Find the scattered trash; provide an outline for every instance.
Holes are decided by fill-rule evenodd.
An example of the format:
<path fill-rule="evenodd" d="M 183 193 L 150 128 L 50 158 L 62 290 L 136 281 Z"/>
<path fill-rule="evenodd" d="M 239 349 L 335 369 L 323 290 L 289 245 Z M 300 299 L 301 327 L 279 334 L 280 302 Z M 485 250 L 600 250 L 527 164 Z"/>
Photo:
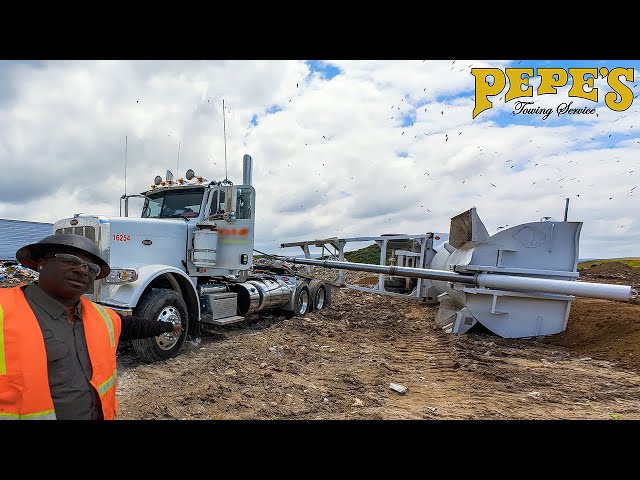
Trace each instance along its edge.
<path fill-rule="evenodd" d="M 389 388 L 397 392 L 402 395 L 406 394 L 408 390 L 408 388 L 402 385 L 394 383 L 390 383 L 389 386 Z"/>

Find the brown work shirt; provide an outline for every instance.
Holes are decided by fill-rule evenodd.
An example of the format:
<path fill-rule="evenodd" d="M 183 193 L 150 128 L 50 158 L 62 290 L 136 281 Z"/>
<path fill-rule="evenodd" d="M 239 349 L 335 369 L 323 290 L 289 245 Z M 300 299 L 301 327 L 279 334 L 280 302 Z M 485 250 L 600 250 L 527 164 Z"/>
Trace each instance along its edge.
<path fill-rule="evenodd" d="M 80 302 L 73 308 L 69 309 L 47 294 L 34 282 L 23 288 L 26 299 L 33 311 L 42 331 L 47 355 L 49 384 L 57 419 L 62 420 L 86 420 L 101 419 L 102 415 L 98 393 L 89 383 L 92 376 L 92 368 L 86 342 Z M 68 314 L 74 317 L 75 321 L 71 324 L 68 319 Z"/>

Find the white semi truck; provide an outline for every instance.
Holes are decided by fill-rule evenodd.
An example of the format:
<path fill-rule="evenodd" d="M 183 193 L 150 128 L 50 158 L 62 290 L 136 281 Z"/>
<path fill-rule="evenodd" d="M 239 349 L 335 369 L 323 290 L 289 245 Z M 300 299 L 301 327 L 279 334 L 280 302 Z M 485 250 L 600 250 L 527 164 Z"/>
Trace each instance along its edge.
<path fill-rule="evenodd" d="M 78 214 L 56 221 L 53 226 L 53 234 L 73 233 L 82 235 L 94 241 L 111 267 L 111 275 L 95 282 L 93 290 L 85 294 L 88 298 L 125 315 L 133 314 L 147 318 L 184 324 L 185 330 L 181 336 L 168 334 L 132 342 L 136 354 L 143 361 L 148 363 L 173 357 L 181 351 L 188 337 L 200 338 L 202 324 L 226 325 L 244 321 L 247 314 L 265 310 L 278 310 L 291 316 L 302 316 L 313 309 L 321 309 L 330 303 L 330 285 L 320 280 L 302 278 L 285 265 L 254 265 L 254 236 L 256 197 L 252 182 L 252 159 L 250 155 L 243 155 L 243 184 L 234 186 L 229 180 L 210 181 L 188 169 L 184 178 L 175 180 L 171 172 L 167 170 L 165 178 L 157 175 L 149 190 L 135 195 L 123 195 L 126 216 L 114 217 Z M 128 201 L 130 197 L 144 197 L 141 218 L 128 217 Z"/>

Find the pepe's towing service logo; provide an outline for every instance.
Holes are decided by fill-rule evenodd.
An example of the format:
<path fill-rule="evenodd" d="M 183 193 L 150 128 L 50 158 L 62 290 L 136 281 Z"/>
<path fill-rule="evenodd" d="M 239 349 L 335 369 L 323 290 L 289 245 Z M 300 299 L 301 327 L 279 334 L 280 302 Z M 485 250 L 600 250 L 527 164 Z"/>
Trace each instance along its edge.
<path fill-rule="evenodd" d="M 570 76 L 573 80 L 568 92 L 568 97 L 586 100 L 596 103 L 601 99 L 602 92 L 594 86 L 594 80 L 604 77 L 610 90 L 604 93 L 604 104 L 613 111 L 620 112 L 627 110 L 634 100 L 633 90 L 625 83 L 634 81 L 634 69 L 618 67 L 611 70 L 601 66 L 601 68 L 504 68 L 471 68 L 471 74 L 475 79 L 475 103 L 473 111 L 473 118 L 493 107 L 493 102 L 488 98 L 501 94 L 506 88 L 508 78 L 509 86 L 504 97 L 504 103 L 525 97 L 533 97 L 534 87 L 528 83 L 532 77 L 540 77 L 540 83 L 537 89 L 537 95 L 556 95 L 557 89 L 568 85 Z M 573 101 L 560 103 L 554 108 L 532 107 L 534 101 L 516 100 L 512 114 L 539 114 L 545 119 L 555 112 L 558 116 L 566 114 L 595 114 L 595 109 L 592 105 L 576 107 Z"/>

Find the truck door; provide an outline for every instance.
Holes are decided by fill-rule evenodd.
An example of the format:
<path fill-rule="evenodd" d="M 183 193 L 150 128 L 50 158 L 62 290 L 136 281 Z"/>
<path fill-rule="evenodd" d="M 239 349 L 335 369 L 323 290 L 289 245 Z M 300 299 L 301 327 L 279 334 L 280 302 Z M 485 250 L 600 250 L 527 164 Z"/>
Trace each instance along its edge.
<path fill-rule="evenodd" d="M 218 235 L 216 255 L 216 269 L 241 270 L 247 270 L 252 267 L 253 257 L 255 213 L 255 189 L 251 186 L 222 185 L 213 191 L 209 209 L 209 220 L 216 220 Z"/>

